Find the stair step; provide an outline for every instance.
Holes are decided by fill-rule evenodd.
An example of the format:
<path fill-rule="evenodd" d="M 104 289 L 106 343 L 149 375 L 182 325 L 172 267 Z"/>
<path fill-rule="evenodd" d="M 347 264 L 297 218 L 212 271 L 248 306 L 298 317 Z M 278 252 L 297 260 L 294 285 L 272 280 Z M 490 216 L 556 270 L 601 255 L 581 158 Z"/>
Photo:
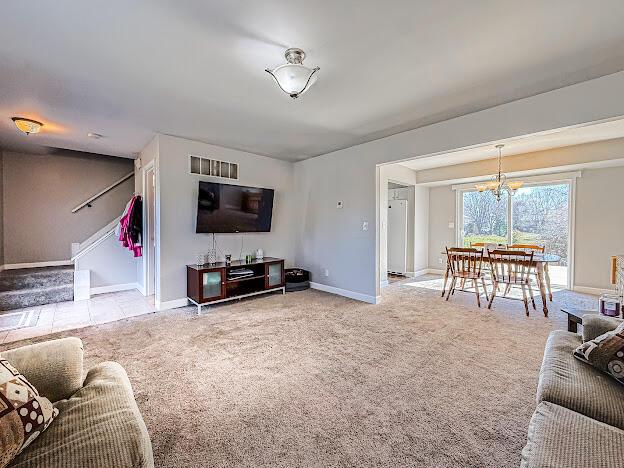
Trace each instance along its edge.
<path fill-rule="evenodd" d="M 0 310 L 9 310 L 37 306 L 66 301 L 72 301 L 74 291 L 73 284 L 65 285 L 38 288 L 31 288 L 0 292 Z"/>
<path fill-rule="evenodd" d="M 0 272 L 0 292 L 5 292 L 17 290 L 39 289 L 73 284 L 74 266 L 64 266 L 62 267 L 50 267 L 8 270 Z"/>

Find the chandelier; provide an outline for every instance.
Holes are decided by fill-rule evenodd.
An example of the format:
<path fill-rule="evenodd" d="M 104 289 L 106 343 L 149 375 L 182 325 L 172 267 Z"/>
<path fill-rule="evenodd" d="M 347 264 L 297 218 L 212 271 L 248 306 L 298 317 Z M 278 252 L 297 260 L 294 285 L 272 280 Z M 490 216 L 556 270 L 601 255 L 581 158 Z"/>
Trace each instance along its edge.
<path fill-rule="evenodd" d="M 286 63 L 272 70 L 268 68 L 264 70 L 271 75 L 279 87 L 283 91 L 292 98 L 296 98 L 305 92 L 316 82 L 317 78 L 316 74 L 320 68 L 318 67 L 311 69 L 303 65 L 303 61 L 305 58 L 305 54 L 303 50 L 296 48 L 288 48 L 285 53 Z"/>
<path fill-rule="evenodd" d="M 503 143 L 495 146 L 498 150 L 498 173 L 493 176 L 491 180 L 483 183 L 476 184 L 475 188 L 480 192 L 491 191 L 499 202 L 502 194 L 504 190 L 513 196 L 516 191 L 523 186 L 524 182 L 519 180 L 509 181 L 508 183 L 506 176 L 501 171 L 502 149 L 504 147 Z"/>

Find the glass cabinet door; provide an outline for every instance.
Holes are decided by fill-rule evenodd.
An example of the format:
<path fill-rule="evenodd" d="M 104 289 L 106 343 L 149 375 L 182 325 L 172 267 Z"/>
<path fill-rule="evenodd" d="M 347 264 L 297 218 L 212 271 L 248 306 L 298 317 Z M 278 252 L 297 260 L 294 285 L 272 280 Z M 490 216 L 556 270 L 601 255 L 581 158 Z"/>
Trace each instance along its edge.
<path fill-rule="evenodd" d="M 223 279 L 221 270 L 214 271 L 210 271 L 202 273 L 202 296 L 203 300 L 218 298 L 222 296 L 222 287 Z"/>
<path fill-rule="evenodd" d="M 277 263 L 272 263 L 268 264 L 267 283 L 267 287 L 274 287 L 282 285 L 283 271 L 283 266 L 281 262 Z"/>

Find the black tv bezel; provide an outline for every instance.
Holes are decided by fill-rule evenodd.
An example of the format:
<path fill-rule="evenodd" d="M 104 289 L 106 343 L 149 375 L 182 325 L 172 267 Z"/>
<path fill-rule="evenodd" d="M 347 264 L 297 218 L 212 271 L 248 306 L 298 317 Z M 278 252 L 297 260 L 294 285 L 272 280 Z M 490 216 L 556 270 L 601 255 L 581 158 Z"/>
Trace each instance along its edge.
<path fill-rule="evenodd" d="M 232 234 L 255 233 L 267 233 L 271 232 L 272 227 L 274 202 L 275 198 L 275 189 L 271 188 L 252 186 L 248 186 L 236 184 L 229 184 L 225 183 L 199 180 L 198 183 L 197 202 L 196 211 L 196 228 L 195 230 L 196 234 Z M 258 189 L 264 191 L 269 191 L 272 193 L 271 206 L 271 217 L 268 230 L 244 231 L 239 230 L 219 231 L 200 231 L 199 228 L 199 196 L 201 184 L 209 184 L 223 186 L 228 186 L 252 189 Z"/>

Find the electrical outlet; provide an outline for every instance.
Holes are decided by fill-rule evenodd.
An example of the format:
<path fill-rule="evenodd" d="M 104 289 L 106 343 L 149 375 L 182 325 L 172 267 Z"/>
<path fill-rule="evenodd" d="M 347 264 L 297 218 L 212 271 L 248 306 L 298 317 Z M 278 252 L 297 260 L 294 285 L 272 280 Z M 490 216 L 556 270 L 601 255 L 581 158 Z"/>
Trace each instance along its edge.
<path fill-rule="evenodd" d="M 443 259 L 441 258 L 439 258 L 438 261 L 439 264 L 443 264 Z"/>
<path fill-rule="evenodd" d="M 337 207 L 338 209 L 342 209 L 343 207 L 343 201 L 338 201 L 337 203 Z"/>
<path fill-rule="evenodd" d="M 325 277 L 329 277 L 329 271 L 328 269 L 325 269 L 324 268 L 323 273 Z"/>
<path fill-rule="evenodd" d="M 369 224 L 368 221 L 363 221 L 362 226 L 362 231 L 368 231 Z"/>

